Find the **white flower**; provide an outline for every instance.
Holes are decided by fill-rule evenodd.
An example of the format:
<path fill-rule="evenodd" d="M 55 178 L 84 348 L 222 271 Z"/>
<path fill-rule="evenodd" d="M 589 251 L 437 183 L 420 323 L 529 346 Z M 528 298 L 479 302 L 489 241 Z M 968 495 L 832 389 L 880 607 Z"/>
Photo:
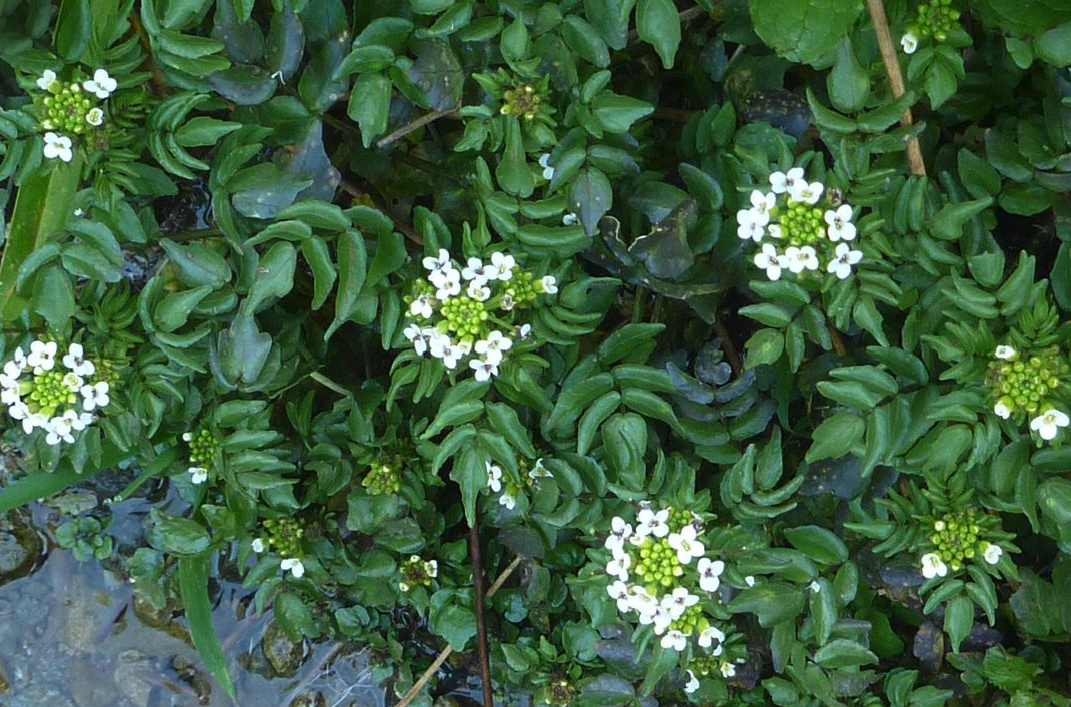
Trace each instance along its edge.
<path fill-rule="evenodd" d="M 670 648 L 679 652 L 684 650 L 687 644 L 687 638 L 680 630 L 669 630 L 661 639 L 661 646 L 664 648 Z"/>
<path fill-rule="evenodd" d="M 717 591 L 720 585 L 720 576 L 724 570 L 725 566 L 723 561 L 719 560 L 712 561 L 708 558 L 700 558 L 697 564 L 697 571 L 700 577 L 700 588 L 707 592 L 713 592 Z"/>
<path fill-rule="evenodd" d="M 34 367 L 34 373 L 38 375 L 46 371 L 52 370 L 55 364 L 55 357 L 58 348 L 56 342 L 45 342 L 38 340 L 34 340 L 30 346 L 30 353 L 26 360 L 28 365 Z"/>
<path fill-rule="evenodd" d="M 88 424 L 93 420 L 92 416 L 85 413 L 80 414 L 70 409 L 64 412 L 63 417 L 71 426 L 72 430 L 77 431 L 81 431 L 85 429 Z"/>
<path fill-rule="evenodd" d="M 501 468 L 497 465 L 495 465 L 488 461 L 489 462 L 485 462 L 487 477 L 487 486 L 493 493 L 500 493 L 502 486 L 501 481 L 503 473 Z"/>
<path fill-rule="evenodd" d="M 655 617 L 660 609 L 657 599 L 647 591 L 644 587 L 637 585 L 629 586 L 629 605 L 639 616 L 640 622 L 645 625 L 653 623 Z"/>
<path fill-rule="evenodd" d="M 429 271 L 429 279 L 437 274 L 453 268 L 449 252 L 445 249 L 440 249 L 437 257 L 428 256 L 422 259 L 422 263 L 424 268 Z"/>
<path fill-rule="evenodd" d="M 68 353 L 63 357 L 62 362 L 64 366 L 74 373 L 81 376 L 89 376 L 95 374 L 95 367 L 93 363 L 84 359 L 84 351 L 82 345 L 77 343 L 73 343 L 69 345 Z"/>
<path fill-rule="evenodd" d="M 810 583 L 809 588 L 811 592 L 816 594 L 821 591 L 821 585 L 816 579 Z"/>
<path fill-rule="evenodd" d="M 928 553 L 921 558 L 922 572 L 923 576 L 927 579 L 931 579 L 936 576 L 945 577 L 949 570 L 938 554 L 934 553 Z"/>
<path fill-rule="evenodd" d="M 429 294 L 422 294 L 415 298 L 411 304 L 409 311 L 411 316 L 419 316 L 425 318 L 430 318 L 433 314 L 434 310 L 432 305 L 433 299 Z"/>
<path fill-rule="evenodd" d="M 55 72 L 47 68 L 43 73 L 41 77 L 36 80 L 38 87 L 42 90 L 48 91 L 57 80 L 57 76 Z"/>
<path fill-rule="evenodd" d="M 749 212 L 752 222 L 765 227 L 770 221 L 770 212 L 776 205 L 776 195 L 772 193 L 764 193 L 759 190 L 753 190 L 750 196 L 750 200 L 752 207 Z"/>
<path fill-rule="evenodd" d="M 986 562 L 993 565 L 998 564 L 1003 553 L 1003 549 L 998 545 L 990 543 L 986 543 L 983 553 L 983 557 Z"/>
<path fill-rule="evenodd" d="M 432 559 L 423 563 L 423 567 L 425 575 L 429 578 L 433 578 L 437 577 L 438 571 L 438 567 L 437 560 Z"/>
<path fill-rule="evenodd" d="M 288 558 L 282 560 L 279 568 L 285 572 L 289 570 L 294 578 L 300 578 L 303 576 L 305 569 L 299 558 Z"/>
<path fill-rule="evenodd" d="M 918 38 L 911 32 L 906 32 L 901 38 L 900 42 L 904 53 L 909 55 L 914 53 L 917 49 L 918 45 Z"/>
<path fill-rule="evenodd" d="M 669 510 L 663 510 L 656 513 L 649 508 L 644 508 L 638 513 L 636 532 L 642 536 L 653 535 L 660 538 L 665 537 L 669 534 L 669 527 L 667 523 L 669 515 Z"/>
<path fill-rule="evenodd" d="M 818 266 L 818 262 L 815 250 L 812 246 L 805 246 L 798 248 L 794 246 L 789 246 L 786 250 L 784 258 L 788 261 L 788 266 L 791 272 L 798 274 L 805 270 L 816 270 Z"/>
<path fill-rule="evenodd" d="M 631 557 L 623 552 L 614 556 L 607 564 L 605 569 L 608 575 L 615 577 L 621 581 L 627 581 L 629 577 L 629 569 L 631 565 Z"/>
<path fill-rule="evenodd" d="M 192 440 L 193 436 L 191 432 L 186 432 L 181 435 L 182 440 L 188 442 Z"/>
<path fill-rule="evenodd" d="M 783 269 L 787 264 L 784 256 L 778 254 L 776 248 L 772 245 L 768 243 L 763 245 L 762 251 L 756 254 L 753 261 L 755 265 L 761 269 L 765 270 L 767 277 L 772 281 L 779 279 Z"/>
<path fill-rule="evenodd" d="M 74 443 L 74 438 L 72 434 L 73 428 L 69 419 L 57 416 L 46 422 L 44 426 L 47 432 L 46 439 L 46 443 L 50 445 L 58 445 L 61 440 L 70 443 Z"/>
<path fill-rule="evenodd" d="M 848 204 L 844 204 L 835 210 L 827 210 L 823 216 L 827 224 L 827 233 L 830 240 L 835 241 L 841 240 L 848 241 L 854 240 L 856 236 L 856 229 L 855 225 L 851 223 L 852 213 L 852 209 Z"/>
<path fill-rule="evenodd" d="M 688 590 L 682 587 L 676 587 L 672 593 L 663 597 L 660 604 L 663 609 L 667 611 L 673 620 L 680 618 L 684 613 L 686 609 L 698 603 L 699 597 L 688 592 Z"/>
<path fill-rule="evenodd" d="M 540 156 L 538 163 L 541 168 L 542 166 L 542 175 L 545 180 L 550 181 L 554 178 L 555 171 L 554 167 L 549 164 L 550 155 L 549 153 L 545 153 Z"/>
<path fill-rule="evenodd" d="M 577 215 L 571 212 L 565 213 L 562 218 L 562 224 L 566 226 L 573 225 L 577 223 L 578 219 Z"/>
<path fill-rule="evenodd" d="M 995 350 L 994 355 L 997 358 L 1003 360 L 1014 360 L 1017 356 L 1017 352 L 1015 348 L 1009 345 L 998 345 Z"/>
<path fill-rule="evenodd" d="M 404 581 L 400 581 L 398 586 L 401 592 L 406 593 L 410 591 L 410 585 Z"/>
<path fill-rule="evenodd" d="M 997 402 L 994 406 L 994 413 L 1003 419 L 1009 419 L 1012 412 L 1011 408 L 1002 400 Z"/>
<path fill-rule="evenodd" d="M 688 678 L 688 680 L 683 688 L 685 693 L 689 694 L 693 693 L 699 689 L 701 683 L 691 669 L 685 671 Z"/>
<path fill-rule="evenodd" d="M 615 600 L 619 611 L 623 613 L 628 611 L 630 607 L 629 600 L 629 585 L 620 580 L 616 580 L 607 586 L 607 591 L 610 597 Z"/>
<path fill-rule="evenodd" d="M 251 545 L 252 550 L 256 553 L 262 553 L 266 550 L 266 546 L 262 538 L 258 537 L 252 540 Z"/>
<path fill-rule="evenodd" d="M 543 458 L 538 458 L 535 462 L 532 469 L 529 470 L 528 475 L 532 479 L 537 480 L 541 478 L 553 478 L 553 473 L 546 468 L 543 464 Z"/>
<path fill-rule="evenodd" d="M 818 201 L 824 190 L 824 185 L 819 182 L 808 183 L 802 180 L 797 180 L 789 189 L 789 197 L 795 201 L 812 205 Z"/>
<path fill-rule="evenodd" d="M 838 278 L 843 280 L 850 276 L 853 265 L 861 261 L 863 254 L 861 251 L 853 250 L 845 243 L 841 243 L 836 246 L 835 252 L 836 258 L 830 261 L 827 267 L 827 271 L 835 274 Z"/>
<path fill-rule="evenodd" d="M 555 294 L 559 291 L 556 278 L 552 275 L 547 275 L 542 277 L 541 282 L 542 291 L 546 294 Z"/>
<path fill-rule="evenodd" d="M 448 335 L 441 334 L 430 342 L 430 350 L 433 356 L 442 360 L 445 367 L 450 370 L 455 369 L 461 357 L 465 355 L 461 347 L 453 342 Z"/>
<path fill-rule="evenodd" d="M 469 367 L 475 371 L 474 377 L 479 382 L 484 382 L 499 374 L 498 363 L 487 359 L 474 358 L 469 361 Z"/>
<path fill-rule="evenodd" d="M 494 252 L 491 256 L 491 268 L 489 268 L 489 273 L 494 273 L 490 276 L 501 281 L 508 281 L 512 276 L 512 270 L 516 265 L 516 261 L 514 257 L 500 252 Z"/>
<path fill-rule="evenodd" d="M 442 271 L 433 282 L 437 289 L 435 296 L 437 300 L 444 300 L 461 293 L 461 273 L 452 267 L 448 270 Z"/>
<path fill-rule="evenodd" d="M 106 407 L 110 403 L 109 390 L 109 383 L 102 381 L 92 385 L 86 385 L 81 388 L 80 392 L 83 397 L 83 407 L 88 411 L 98 408 Z"/>
<path fill-rule="evenodd" d="M 1030 421 L 1030 428 L 1038 433 L 1043 440 L 1051 440 L 1055 438 L 1060 427 L 1066 427 L 1071 421 L 1066 413 L 1056 409 L 1051 409 Z"/>
<path fill-rule="evenodd" d="M 802 168 L 796 167 L 788 170 L 787 174 L 778 171 L 771 174 L 769 179 L 773 192 L 777 194 L 788 192 L 798 182 L 803 181 L 804 173 Z"/>
<path fill-rule="evenodd" d="M 422 356 L 427 352 L 430 336 L 427 329 L 422 328 L 414 323 L 403 329 L 403 334 L 413 345 L 415 351 L 418 355 Z"/>
<path fill-rule="evenodd" d="M 755 586 L 756 581 L 754 576 L 749 575 L 744 577 L 745 584 L 749 587 Z"/>
<path fill-rule="evenodd" d="M 683 564 L 688 564 L 695 558 L 700 558 L 705 554 L 705 549 L 702 543 L 697 540 L 697 535 L 696 528 L 692 525 L 685 525 L 679 533 L 673 533 L 668 536 L 668 543 L 671 548 L 677 551 L 677 560 Z"/>
<path fill-rule="evenodd" d="M 736 674 L 736 667 L 731 663 L 727 661 L 723 661 L 720 666 L 720 671 L 723 677 L 726 678 L 734 677 Z"/>
<path fill-rule="evenodd" d="M 521 325 L 517 331 L 518 338 L 523 339 L 528 339 L 530 335 L 532 328 L 530 324 L 526 323 Z"/>
<path fill-rule="evenodd" d="M 484 285 L 475 281 L 471 281 L 466 291 L 467 296 L 475 301 L 482 302 L 486 301 L 490 298 L 492 293 L 490 289 Z"/>
<path fill-rule="evenodd" d="M 9 387 L 5 385 L 0 393 L 0 403 L 10 406 L 21 403 L 20 392 L 18 387 Z"/>
<path fill-rule="evenodd" d="M 462 269 L 461 274 L 464 280 L 476 282 L 481 286 L 486 283 L 490 276 L 490 272 L 480 258 L 472 257 L 467 260 L 467 265 Z"/>
<path fill-rule="evenodd" d="M 502 352 L 511 348 L 513 343 L 512 340 L 505 336 L 501 331 L 496 330 L 489 333 L 487 339 L 477 341 L 474 346 L 474 350 L 478 355 L 483 356 L 487 361 L 497 364 L 502 360 Z"/>
<path fill-rule="evenodd" d="M 96 107 L 89 110 L 86 114 L 86 120 L 89 125 L 96 127 L 102 125 L 104 121 L 104 115 L 103 110 L 98 107 Z"/>
<path fill-rule="evenodd" d="M 726 638 L 725 634 L 720 630 L 713 626 L 708 626 L 701 631 L 698 640 L 699 646 L 703 648 L 710 648 L 716 640 L 717 645 L 713 654 L 718 655 L 722 652 L 722 645 Z"/>
<path fill-rule="evenodd" d="M 632 534 L 632 526 L 619 517 L 614 517 L 611 522 L 611 533 L 607 538 L 604 545 L 607 549 L 615 553 L 624 547 L 625 538 Z"/>
<path fill-rule="evenodd" d="M 737 233 L 739 238 L 745 240 L 751 239 L 757 243 L 760 242 L 765 234 L 765 229 L 763 225 L 752 220 L 750 210 L 743 210 L 738 213 L 738 223 L 742 214 L 746 214 L 744 221 L 739 223 Z"/>
<path fill-rule="evenodd" d="M 111 93 L 117 89 L 118 85 L 116 80 L 110 77 L 107 71 L 103 69 L 97 69 L 94 73 L 93 78 L 84 82 L 83 87 L 86 91 L 94 93 L 98 99 L 107 99 Z"/>
<path fill-rule="evenodd" d="M 187 471 L 190 476 L 190 480 L 192 484 L 197 485 L 203 484 L 208 479 L 208 470 L 203 467 L 189 467 Z"/>

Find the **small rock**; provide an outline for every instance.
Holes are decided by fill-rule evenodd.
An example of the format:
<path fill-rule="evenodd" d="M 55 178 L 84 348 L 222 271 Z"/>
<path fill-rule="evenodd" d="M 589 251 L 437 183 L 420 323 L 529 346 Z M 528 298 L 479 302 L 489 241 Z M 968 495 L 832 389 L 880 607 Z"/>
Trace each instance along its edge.
<path fill-rule="evenodd" d="M 277 675 L 286 677 L 294 674 L 303 661 L 305 653 L 304 643 L 292 641 L 274 621 L 268 625 L 261 643 L 262 649 Z"/>
<path fill-rule="evenodd" d="M 0 586 L 26 575 L 32 570 L 37 559 L 41 556 L 43 545 L 41 538 L 21 513 L 14 511 L 0 517 Z"/>
<path fill-rule="evenodd" d="M 133 704 L 137 707 L 147 707 L 153 687 L 154 686 L 144 680 L 145 675 L 156 672 L 149 658 L 138 650 L 126 650 L 118 655 L 113 675 L 114 683 L 122 694 Z"/>

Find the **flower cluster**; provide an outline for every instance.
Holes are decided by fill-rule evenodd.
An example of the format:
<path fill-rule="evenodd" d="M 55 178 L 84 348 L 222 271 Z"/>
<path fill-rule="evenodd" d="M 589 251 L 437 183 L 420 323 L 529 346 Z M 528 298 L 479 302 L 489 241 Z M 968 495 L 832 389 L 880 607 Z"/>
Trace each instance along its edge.
<path fill-rule="evenodd" d="M 849 277 L 854 266 L 862 260 L 862 252 L 851 248 L 849 244 L 858 235 L 854 223 L 852 206 L 830 199 L 822 182 L 806 182 L 802 168 L 792 168 L 787 173 L 775 172 L 769 176 L 771 191 L 753 190 L 750 196 L 751 207 L 737 212 L 738 237 L 762 244 L 761 251 L 754 256 L 754 264 L 764 270 L 769 280 L 778 280 L 785 269 L 797 275 L 824 270 L 842 279 Z M 772 240 L 763 241 L 768 235 Z"/>
<path fill-rule="evenodd" d="M 438 565 L 436 559 L 425 561 L 418 555 L 412 555 L 402 565 L 400 569 L 402 577 L 398 585 L 401 592 L 408 592 L 419 586 L 430 586 L 431 582 L 438 575 Z"/>
<path fill-rule="evenodd" d="M 13 359 L 5 364 L 0 379 L 0 399 L 8 408 L 9 415 L 20 422 L 27 435 L 37 429 L 45 430 L 47 444 L 74 443 L 74 433 L 84 429 L 96 419 L 93 411 L 105 408 L 110 402 L 108 381 L 100 380 L 96 365 L 84 357 L 82 344 L 72 343 L 60 361 L 63 369 L 57 367 L 58 344 L 35 339 L 31 344 L 28 356 L 20 346 L 15 350 Z"/>
<path fill-rule="evenodd" d="M 190 450 L 189 457 L 190 465 L 187 471 L 193 484 L 197 485 L 202 484 L 208 479 L 208 474 L 218 445 L 218 441 L 210 430 L 202 428 L 195 433 L 186 432 L 182 435 L 182 439 L 188 443 Z"/>
<path fill-rule="evenodd" d="M 90 80 L 61 82 L 54 71 L 46 69 L 36 83 L 44 93 L 34 97 L 40 127 L 45 131 L 43 153 L 46 158 L 70 162 L 73 157 L 73 137 L 77 138 L 104 124 L 104 111 L 99 102 L 107 99 L 118 87 L 117 81 L 104 69 L 97 69 Z"/>
<path fill-rule="evenodd" d="M 512 510 L 515 508 L 518 489 L 513 483 L 507 479 L 503 484 L 504 475 L 501 467 L 489 461 L 486 462 L 487 482 L 487 489 L 492 493 L 499 494 L 499 503 L 507 509 Z"/>
<path fill-rule="evenodd" d="M 409 301 L 408 314 L 412 321 L 403 332 L 419 356 L 429 355 L 440 360 L 448 370 L 455 370 L 465 359 L 479 381 L 486 381 L 499 374 L 499 367 L 518 338 L 526 337 L 531 326 L 513 324 L 515 312 L 533 303 L 539 295 L 557 293 L 557 280 L 550 275 L 539 278 L 518 266 L 513 256 L 499 252 L 492 253 L 488 262 L 475 257 L 469 258 L 464 266 L 454 263 L 447 250 L 441 249 L 436 257 L 425 257 L 422 264 L 428 272 L 427 279 L 419 278 Z"/>
<path fill-rule="evenodd" d="M 294 578 L 301 578 L 304 574 L 305 568 L 300 558 L 302 554 L 301 542 L 305 532 L 304 528 L 300 521 L 294 518 L 265 519 L 262 524 L 263 534 L 259 537 L 254 538 L 251 544 L 253 551 L 259 554 L 272 549 L 282 557 L 280 567 L 284 572 L 289 571 Z"/>
<path fill-rule="evenodd" d="M 725 678 L 736 677 L 736 664 L 722 655 L 719 644 L 719 649 L 707 656 L 698 656 L 691 660 L 687 670 L 688 680 L 684 688 L 686 693 L 695 692 L 700 686 L 699 677 L 707 677 L 716 673 Z M 742 659 L 737 659 L 742 663 Z"/>
<path fill-rule="evenodd" d="M 1038 433 L 1043 440 L 1049 441 L 1056 437 L 1061 427 L 1067 427 L 1071 421 L 1066 413 L 1057 407 L 1069 389 L 1068 382 L 1071 378 L 1071 368 L 1057 346 L 1050 346 L 1030 352 L 1021 352 L 1011 345 L 998 345 L 994 352 L 994 360 L 989 366 L 986 382 L 995 400 L 994 413 L 1004 419 L 1010 419 L 1013 415 L 1020 419 L 1030 416 L 1030 429 Z"/>
<path fill-rule="evenodd" d="M 614 517 L 604 546 L 612 554 L 605 571 L 613 580 L 606 589 L 622 613 L 636 612 L 641 625 L 652 625 L 664 648 L 683 652 L 690 637 L 696 636 L 699 647 L 713 650 L 713 655 L 719 655 L 726 634 L 709 623 L 700 605 L 701 596 L 691 591 L 697 588 L 708 595 L 718 590 L 725 563 L 705 557 L 706 550 L 699 537 L 702 530 L 702 521 L 690 512 L 669 508 L 656 511 L 649 506 L 643 506 L 637 516 L 635 527 L 620 517 Z"/>
<path fill-rule="evenodd" d="M 923 555 L 920 560 L 922 572 L 926 579 L 948 576 L 949 568 L 954 572 L 959 570 L 969 561 L 979 556 L 988 564 L 995 565 L 1000 561 L 1004 551 L 1000 545 L 982 538 L 989 533 L 992 522 L 991 518 L 973 509 L 950 513 L 933 521 L 931 534 L 928 539 L 933 551 Z"/>
<path fill-rule="evenodd" d="M 385 462 L 373 461 L 368 472 L 362 481 L 362 485 L 370 495 L 377 496 L 389 495 L 397 493 L 401 484 L 401 457 L 394 457 Z"/>
<path fill-rule="evenodd" d="M 956 25 L 961 13 L 953 7 L 951 0 L 920 0 L 917 6 L 917 16 L 915 21 L 901 39 L 902 50 L 907 54 L 915 53 L 921 38 L 931 37 L 938 42 L 943 42 Z"/>

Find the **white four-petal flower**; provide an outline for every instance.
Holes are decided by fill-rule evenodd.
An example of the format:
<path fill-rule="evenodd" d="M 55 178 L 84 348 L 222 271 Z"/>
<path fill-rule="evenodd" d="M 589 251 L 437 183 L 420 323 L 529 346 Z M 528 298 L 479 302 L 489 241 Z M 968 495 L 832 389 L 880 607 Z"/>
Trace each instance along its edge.
<path fill-rule="evenodd" d="M 109 75 L 105 69 L 98 69 L 94 72 L 93 79 L 83 82 L 83 88 L 87 91 L 95 94 L 98 99 L 107 99 L 118 87 L 117 81 Z"/>
<path fill-rule="evenodd" d="M 947 576 L 948 570 L 947 565 L 944 563 L 939 555 L 935 553 L 927 553 L 921 558 L 922 572 L 923 576 L 927 579 L 931 579 L 938 576 L 943 577 Z"/>
<path fill-rule="evenodd" d="M 1054 408 L 1045 412 L 1031 420 L 1030 425 L 1031 430 L 1037 431 L 1043 440 L 1049 441 L 1055 438 L 1058 433 L 1059 428 L 1068 426 L 1071 421 L 1066 413 Z"/>

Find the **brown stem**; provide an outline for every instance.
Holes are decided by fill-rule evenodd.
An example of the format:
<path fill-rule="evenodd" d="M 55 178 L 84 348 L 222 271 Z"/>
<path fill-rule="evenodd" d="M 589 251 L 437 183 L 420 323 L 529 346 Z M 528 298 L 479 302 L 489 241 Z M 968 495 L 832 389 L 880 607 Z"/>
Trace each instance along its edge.
<path fill-rule="evenodd" d="M 894 42 L 891 36 L 883 2 L 883 0 L 866 0 L 887 75 L 889 79 L 894 99 L 900 98 L 905 92 L 905 87 Z M 926 170 L 917 136 L 912 136 L 907 143 L 907 154 L 912 175 L 925 176 Z M 906 128 L 913 124 L 911 108 L 907 108 L 901 116 L 900 124 Z"/>
<path fill-rule="evenodd" d="M 483 701 L 483 707 L 494 707 L 491 678 L 485 618 L 485 600 L 483 582 L 483 573 L 478 524 L 475 517 L 470 527 L 469 540 L 469 550 L 472 567 L 477 629 L 477 652 L 480 666 Z"/>
<path fill-rule="evenodd" d="M 827 319 L 827 329 L 830 334 L 834 350 L 839 356 L 845 356 L 848 354 L 847 349 L 839 331 L 836 329 L 831 320 Z"/>
<path fill-rule="evenodd" d="M 725 326 L 720 317 L 716 317 L 714 323 L 714 329 L 721 341 L 722 348 L 734 375 L 739 376 L 743 369 L 742 363 L 728 330 Z"/>
<path fill-rule="evenodd" d="M 375 147 L 382 149 L 399 140 L 409 134 L 443 117 L 447 117 L 455 115 L 460 109 L 460 107 L 446 110 L 437 110 L 419 117 L 408 123 L 391 133 L 381 138 L 375 143 Z"/>
<path fill-rule="evenodd" d="M 160 96 L 167 96 L 170 92 L 161 71 L 153 59 L 153 53 L 148 35 L 141 22 L 137 12 L 132 12 L 129 17 L 132 28 L 138 37 L 140 46 L 145 54 L 145 61 L 151 73 L 150 82 L 154 94 Z"/>
<path fill-rule="evenodd" d="M 694 110 L 660 107 L 656 107 L 652 114 L 652 118 L 675 122 L 687 123 L 699 112 Z"/>
<path fill-rule="evenodd" d="M 429 681 L 437 672 L 454 651 L 448 644 L 439 655 L 394 707 L 407 707 L 415 698 Z M 489 589 L 486 596 L 487 600 L 492 598 L 521 563 L 521 557 L 516 557 L 511 563 L 498 577 Z"/>

